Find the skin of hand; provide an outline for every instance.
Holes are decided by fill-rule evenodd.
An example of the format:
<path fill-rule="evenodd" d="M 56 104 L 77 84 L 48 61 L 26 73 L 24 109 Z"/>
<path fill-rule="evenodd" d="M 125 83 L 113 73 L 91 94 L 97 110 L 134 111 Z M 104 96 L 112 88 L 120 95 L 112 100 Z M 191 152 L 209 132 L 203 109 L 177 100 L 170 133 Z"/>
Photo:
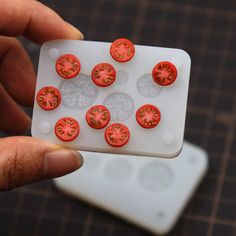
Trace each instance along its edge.
<path fill-rule="evenodd" d="M 31 120 L 19 105 L 28 106 L 33 106 L 36 78 L 32 64 L 27 54 L 15 37 L 22 35 L 34 42 L 40 44 L 53 39 L 73 39 L 78 40 L 83 39 L 82 33 L 64 20 L 52 10 L 39 2 L 35 0 L 9 0 L 11 1 L 0 0 L 0 104 L 0 130 L 12 134 L 21 134 L 31 126 Z M 33 138 L 29 137 L 15 137 L 0 138 L 0 190 L 8 190 L 30 183 L 44 179 L 62 176 L 71 172 L 81 167 L 83 163 L 83 158 L 79 152 L 68 149 Z"/>

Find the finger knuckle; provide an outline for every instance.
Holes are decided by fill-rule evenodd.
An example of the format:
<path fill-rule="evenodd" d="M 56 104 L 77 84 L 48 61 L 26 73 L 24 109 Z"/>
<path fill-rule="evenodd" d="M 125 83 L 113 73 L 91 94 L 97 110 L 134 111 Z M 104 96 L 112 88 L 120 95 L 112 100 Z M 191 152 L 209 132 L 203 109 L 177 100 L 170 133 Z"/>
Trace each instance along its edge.
<path fill-rule="evenodd" d="M 0 146 L 0 190 L 10 190 L 16 187 L 21 178 L 22 171 L 22 167 L 21 160 L 22 159 L 18 153 L 16 142 L 13 141 L 10 146 L 11 147 L 4 147 L 3 150 Z M 8 151 L 3 151 L 6 150 Z"/>

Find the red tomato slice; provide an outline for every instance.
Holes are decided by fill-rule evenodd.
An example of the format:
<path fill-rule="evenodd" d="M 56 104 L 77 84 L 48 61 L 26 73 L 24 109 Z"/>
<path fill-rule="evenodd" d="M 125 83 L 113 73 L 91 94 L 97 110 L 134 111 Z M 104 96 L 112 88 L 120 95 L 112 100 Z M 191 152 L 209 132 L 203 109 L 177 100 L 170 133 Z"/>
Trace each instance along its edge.
<path fill-rule="evenodd" d="M 153 69 L 152 74 L 152 76 L 153 78 L 156 83 L 162 86 L 167 86 L 173 84 L 177 77 L 177 71 L 176 66 L 171 63 L 166 61 L 158 63 Z"/>
<path fill-rule="evenodd" d="M 116 72 L 114 68 L 111 64 L 107 63 L 99 63 L 101 64 L 97 64 L 92 71 L 91 76 L 91 77 L 95 84 L 102 87 L 106 87 L 110 85 L 115 82 L 116 76 Z"/>
<path fill-rule="evenodd" d="M 121 147 L 128 143 L 128 142 L 130 138 L 130 132 L 128 128 L 128 127 L 123 124 L 119 123 L 113 123 L 113 124 L 107 127 L 105 133 L 105 139 L 108 144 L 113 147 Z"/>
<path fill-rule="evenodd" d="M 102 129 L 102 128 L 106 127 L 110 120 L 110 113 L 108 109 L 105 106 L 101 105 L 95 105 L 88 110 L 86 114 L 86 120 L 89 126 L 95 129 Z"/>
<path fill-rule="evenodd" d="M 70 79 L 78 75 L 80 71 L 81 67 L 79 59 L 75 56 L 71 54 L 64 54 L 57 59 L 56 64 L 56 70 L 59 76 L 65 79 Z"/>
<path fill-rule="evenodd" d="M 147 104 L 142 106 L 137 110 L 136 114 L 136 118 L 137 122 L 144 128 L 148 128 L 147 129 L 153 128 L 157 126 L 161 118 L 161 114 L 158 108 L 153 105 L 149 104 Z"/>
<path fill-rule="evenodd" d="M 38 93 L 36 99 L 38 104 L 42 109 L 47 110 L 52 110 L 59 106 L 59 105 L 61 102 L 61 96 L 60 91 L 56 88 L 52 86 L 47 86 L 42 88 L 41 88 Z"/>
<path fill-rule="evenodd" d="M 116 40 L 111 44 L 110 51 L 110 53 L 113 59 L 117 61 L 118 62 L 126 62 L 132 59 L 135 53 L 135 48 L 133 43 L 129 40 L 125 38 L 120 38 Z"/>
<path fill-rule="evenodd" d="M 80 129 L 79 123 L 73 118 L 71 117 L 64 117 L 57 121 L 57 122 L 55 126 L 54 132 L 55 130 L 55 135 L 61 140 L 65 142 L 68 142 L 73 140 L 79 135 Z"/>

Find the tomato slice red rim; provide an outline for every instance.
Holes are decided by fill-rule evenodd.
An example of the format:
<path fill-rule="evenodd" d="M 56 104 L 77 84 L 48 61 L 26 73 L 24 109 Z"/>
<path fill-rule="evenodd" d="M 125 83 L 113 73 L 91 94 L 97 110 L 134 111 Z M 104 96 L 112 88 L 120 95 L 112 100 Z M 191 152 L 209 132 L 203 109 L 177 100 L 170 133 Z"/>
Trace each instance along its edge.
<path fill-rule="evenodd" d="M 88 124 L 91 128 L 97 129 L 101 129 L 107 126 L 110 120 L 110 113 L 108 109 L 105 106 L 101 105 L 96 105 L 92 107 L 86 112 L 86 120 Z"/>
<path fill-rule="evenodd" d="M 105 139 L 108 144 L 113 147 L 121 147 L 128 143 L 128 142 L 130 138 L 130 132 L 128 128 L 128 127 L 123 124 L 119 123 L 114 123 L 112 124 L 106 128 L 105 133 Z"/>
<path fill-rule="evenodd" d="M 114 68 L 111 64 L 107 63 L 99 63 L 101 64 L 97 64 L 93 69 L 91 75 L 91 77 L 95 84 L 102 87 L 106 87 L 110 85 L 115 82 L 116 76 L 116 72 Z"/>
<path fill-rule="evenodd" d="M 73 78 L 79 74 L 81 67 L 81 65 L 79 59 L 75 56 L 71 54 L 64 54 L 57 59 L 56 64 L 56 70 L 59 76 L 65 79 L 69 79 Z"/>
<path fill-rule="evenodd" d="M 113 59 L 117 61 L 118 62 L 126 62 L 132 59 L 135 53 L 135 47 L 133 43 L 129 40 L 125 38 L 120 38 L 116 40 L 111 44 L 110 51 L 110 53 Z"/>
<path fill-rule="evenodd" d="M 161 114 L 158 108 L 153 105 L 149 104 L 145 104 L 138 109 L 136 113 L 136 119 L 139 125 L 143 127 L 144 128 L 150 129 L 156 127 L 160 121 L 161 117 Z"/>
<path fill-rule="evenodd" d="M 177 70 L 175 66 L 175 65 L 170 62 L 166 61 L 164 61 L 155 65 L 154 69 L 153 67 L 152 76 L 154 81 L 158 84 L 162 86 L 166 86 L 170 85 L 175 82 L 175 81 L 177 77 Z"/>
<path fill-rule="evenodd" d="M 59 119 L 56 124 L 55 127 L 54 132 L 55 130 L 55 135 L 61 140 L 65 142 L 68 142 L 74 140 L 79 135 L 80 129 L 79 123 L 73 118 L 71 117 L 64 117 L 60 119 Z"/>
<path fill-rule="evenodd" d="M 47 110 L 52 110 L 59 106 L 59 105 L 61 102 L 61 96 L 60 91 L 56 88 L 52 86 L 47 86 L 42 88 L 41 88 L 37 94 L 36 99 L 38 104 L 42 109 Z"/>

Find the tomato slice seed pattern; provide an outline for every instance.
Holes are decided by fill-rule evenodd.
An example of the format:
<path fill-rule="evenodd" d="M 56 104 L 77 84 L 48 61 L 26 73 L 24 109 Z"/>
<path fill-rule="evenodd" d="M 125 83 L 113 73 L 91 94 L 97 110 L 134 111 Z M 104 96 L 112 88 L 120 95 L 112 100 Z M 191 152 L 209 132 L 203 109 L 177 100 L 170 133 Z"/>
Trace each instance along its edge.
<path fill-rule="evenodd" d="M 167 86 L 171 84 L 176 80 L 177 76 L 177 71 L 176 67 L 172 63 L 165 61 L 166 62 L 161 62 L 156 65 L 153 69 L 152 73 L 153 79 L 156 83 L 162 86 Z"/>
<path fill-rule="evenodd" d="M 64 117 L 57 121 L 57 122 L 55 126 L 55 133 L 58 138 L 63 141 L 66 142 L 74 140 L 79 134 L 80 130 L 79 124 L 74 118 L 70 117 Z"/>
<path fill-rule="evenodd" d="M 120 38 L 116 40 L 111 44 L 110 53 L 113 59 L 119 62 L 126 62 L 132 59 L 135 53 L 135 48 L 133 44 L 130 40 L 124 38 Z"/>
<path fill-rule="evenodd" d="M 95 84 L 99 86 L 104 87 L 111 85 L 115 81 L 116 77 L 116 72 L 114 68 L 111 64 L 107 63 L 99 63 L 101 64 L 97 64 L 92 71 L 91 76 L 91 77 Z"/>
<path fill-rule="evenodd" d="M 136 119 L 139 124 L 144 128 L 153 128 L 157 126 L 160 121 L 161 117 L 161 114 L 158 108 L 153 105 L 149 104 L 147 104 L 142 106 L 137 110 L 136 115 Z"/>
<path fill-rule="evenodd" d="M 113 123 L 113 124 L 106 128 L 105 135 L 105 139 L 110 146 L 117 147 L 121 147 L 128 143 L 128 142 L 130 138 L 130 133 L 128 127 L 123 124 L 119 123 Z"/>
<path fill-rule="evenodd" d="M 64 54 L 57 59 L 56 64 L 56 70 L 59 76 L 65 79 L 70 79 L 78 75 L 80 71 L 81 67 L 79 59 L 75 56 L 71 54 Z"/>
<path fill-rule="evenodd" d="M 110 120 L 110 113 L 108 109 L 105 106 L 101 105 L 95 105 L 88 110 L 86 114 L 86 120 L 89 126 L 95 129 L 102 129 L 102 128 L 106 127 Z"/>
<path fill-rule="evenodd" d="M 39 91 L 36 98 L 38 104 L 42 109 L 47 110 L 52 110 L 59 106 L 59 105 L 61 102 L 61 96 L 60 91 L 56 88 L 52 86 L 46 86 L 39 90 Z"/>

